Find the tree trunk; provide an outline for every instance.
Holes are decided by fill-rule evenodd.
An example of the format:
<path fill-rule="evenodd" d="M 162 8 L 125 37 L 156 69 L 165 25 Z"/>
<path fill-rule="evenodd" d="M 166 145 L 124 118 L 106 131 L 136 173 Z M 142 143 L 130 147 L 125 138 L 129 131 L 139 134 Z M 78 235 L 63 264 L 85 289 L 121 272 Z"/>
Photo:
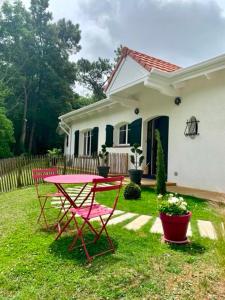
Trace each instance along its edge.
<path fill-rule="evenodd" d="M 22 124 L 20 140 L 19 145 L 20 143 L 20 152 L 24 152 L 25 150 L 25 142 L 27 130 L 27 118 L 28 102 L 28 96 L 25 84 L 23 88 L 24 90 L 24 102 L 23 115 Z"/>
<path fill-rule="evenodd" d="M 29 153 L 32 153 L 33 147 L 33 143 L 34 135 L 36 127 L 36 123 L 37 122 L 33 121 L 31 131 L 29 140 L 29 144 L 28 149 Z"/>

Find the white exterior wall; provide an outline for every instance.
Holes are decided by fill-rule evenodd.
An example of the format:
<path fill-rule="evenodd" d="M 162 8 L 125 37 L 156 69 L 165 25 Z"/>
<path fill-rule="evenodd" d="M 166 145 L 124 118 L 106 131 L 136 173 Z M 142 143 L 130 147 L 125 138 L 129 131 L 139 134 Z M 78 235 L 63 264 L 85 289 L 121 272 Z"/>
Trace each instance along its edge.
<path fill-rule="evenodd" d="M 221 192 L 225 192 L 225 83 L 225 72 L 220 72 L 209 80 L 202 78 L 188 83 L 182 94 L 182 102 L 180 106 L 175 106 L 171 113 L 169 136 L 169 179 L 175 182 L 179 185 Z M 199 121 L 199 131 L 200 135 L 193 139 L 184 136 L 185 121 L 194 115 Z M 178 176 L 174 176 L 174 172 L 178 172 Z"/>
<path fill-rule="evenodd" d="M 187 81 L 185 86 L 178 95 L 182 97 L 182 103 L 178 106 L 174 104 L 174 97 L 170 97 L 160 94 L 159 92 L 143 86 L 139 90 L 139 101 L 137 106 L 140 110 L 139 116 L 134 114 L 134 107 L 128 108 L 119 105 L 113 106 L 113 108 L 104 109 L 100 112 L 96 112 L 83 119 L 74 119 L 72 126 L 71 154 L 74 154 L 74 132 L 80 129 L 79 150 L 79 154 L 83 155 L 83 146 L 82 131 L 98 126 L 99 128 L 99 135 L 98 148 L 105 143 L 105 129 L 107 124 L 115 126 L 122 122 L 131 122 L 136 119 L 141 117 L 143 126 L 142 131 L 142 147 L 146 157 L 147 141 L 146 125 L 148 121 L 159 116 L 169 116 L 169 122 L 168 163 L 168 180 L 177 183 L 178 185 L 221 192 L 225 192 L 225 83 L 225 71 L 215 72 L 210 80 L 203 77 Z M 199 121 L 199 132 L 201 134 L 194 139 L 184 136 L 184 131 L 186 126 L 186 122 L 191 116 L 195 116 Z M 125 147 L 114 147 L 109 149 L 110 152 L 124 152 L 129 153 L 129 148 Z M 69 153 L 67 148 L 65 148 L 65 153 Z"/>
<path fill-rule="evenodd" d="M 99 128 L 98 149 L 100 150 L 102 144 L 105 144 L 106 125 L 111 125 L 115 127 L 118 123 L 125 122 L 129 123 L 133 121 L 135 117 L 134 112 L 132 115 L 132 111 L 116 106 L 118 107 L 100 113 L 96 113 L 92 116 L 88 117 L 88 120 L 86 119 L 81 120 L 72 124 L 72 149 L 71 153 L 74 154 L 74 138 L 75 138 L 74 134 L 76 130 L 80 130 L 79 143 L 79 155 L 83 155 L 83 132 L 98 126 Z M 130 148 L 124 147 L 115 147 L 108 149 L 112 152 L 123 152 L 128 153 Z"/>
<path fill-rule="evenodd" d="M 120 90 L 126 86 L 127 85 L 135 84 L 137 83 L 147 75 L 148 75 L 148 71 L 142 67 L 134 60 L 130 57 L 128 55 L 122 62 L 119 68 L 119 69 L 114 76 L 112 82 L 111 82 L 107 92 L 110 93 Z"/>

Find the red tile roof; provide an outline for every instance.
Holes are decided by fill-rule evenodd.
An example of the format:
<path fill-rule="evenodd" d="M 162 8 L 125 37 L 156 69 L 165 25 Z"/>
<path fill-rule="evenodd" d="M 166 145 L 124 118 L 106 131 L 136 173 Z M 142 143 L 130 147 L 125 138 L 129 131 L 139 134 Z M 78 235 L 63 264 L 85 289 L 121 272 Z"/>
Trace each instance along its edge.
<path fill-rule="evenodd" d="M 109 78 L 105 87 L 105 91 L 106 91 L 110 84 L 118 68 L 122 61 L 125 57 L 129 56 L 132 58 L 143 67 L 148 71 L 150 72 L 153 68 L 158 69 L 162 71 L 168 72 L 172 72 L 182 68 L 178 66 L 165 61 L 136 51 L 130 49 L 126 47 L 124 47 L 121 52 L 121 56 L 115 68 L 111 74 Z"/>

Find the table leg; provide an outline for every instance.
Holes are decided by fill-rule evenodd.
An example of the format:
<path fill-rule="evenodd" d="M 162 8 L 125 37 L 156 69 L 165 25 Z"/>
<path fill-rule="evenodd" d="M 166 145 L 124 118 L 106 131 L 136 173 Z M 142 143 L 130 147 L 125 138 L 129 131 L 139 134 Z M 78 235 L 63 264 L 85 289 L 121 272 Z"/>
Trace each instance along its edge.
<path fill-rule="evenodd" d="M 61 184 L 55 183 L 57 184 L 55 184 L 57 188 L 64 196 L 68 201 L 69 201 L 70 205 L 67 209 L 66 208 L 62 216 L 55 225 L 55 228 L 58 228 L 58 231 L 59 233 L 56 238 L 58 239 L 58 238 L 66 228 L 72 219 L 73 218 L 66 219 L 68 220 L 62 230 L 61 228 L 61 224 L 60 224 L 67 214 L 72 207 L 76 208 L 80 206 L 77 206 L 76 203 L 77 199 L 78 199 L 88 184 L 89 183 L 84 184 L 82 188 L 78 194 L 73 201 L 71 198 L 65 190 Z M 82 203 L 90 196 L 91 192 L 90 191 Z"/>

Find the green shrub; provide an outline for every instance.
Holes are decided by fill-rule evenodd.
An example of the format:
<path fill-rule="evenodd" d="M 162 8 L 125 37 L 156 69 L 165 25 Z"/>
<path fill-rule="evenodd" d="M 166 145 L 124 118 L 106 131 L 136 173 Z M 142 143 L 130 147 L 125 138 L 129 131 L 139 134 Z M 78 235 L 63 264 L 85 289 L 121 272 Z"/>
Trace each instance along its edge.
<path fill-rule="evenodd" d="M 136 199 L 140 198 L 141 194 L 141 187 L 140 189 L 139 185 L 136 184 L 132 182 L 130 183 L 125 187 L 124 194 L 124 198 L 128 200 L 129 199 Z"/>
<path fill-rule="evenodd" d="M 157 143 L 157 151 L 156 170 L 156 193 L 164 195 L 166 192 L 166 175 L 165 166 L 164 155 L 161 140 L 160 136 L 160 132 L 157 130 L 155 131 Z"/>

